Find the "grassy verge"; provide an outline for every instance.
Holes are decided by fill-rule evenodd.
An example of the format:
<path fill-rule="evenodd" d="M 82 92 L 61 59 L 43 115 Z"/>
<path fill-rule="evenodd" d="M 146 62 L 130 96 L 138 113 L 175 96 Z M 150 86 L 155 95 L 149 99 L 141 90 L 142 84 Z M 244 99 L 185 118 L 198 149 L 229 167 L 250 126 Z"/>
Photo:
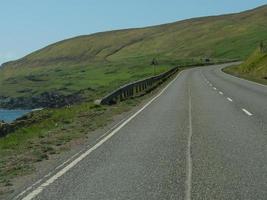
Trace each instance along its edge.
<path fill-rule="evenodd" d="M 240 70 L 239 70 L 238 66 L 230 66 L 223 69 L 224 72 L 237 77 L 245 79 L 256 82 L 262 84 L 267 85 L 267 80 L 263 78 L 261 77 L 263 76 L 256 76 L 246 73 L 245 73 Z"/>
<path fill-rule="evenodd" d="M 257 50 L 253 52 L 247 60 L 243 63 L 237 66 L 232 66 L 224 68 L 223 71 L 232 75 L 242 78 L 246 79 L 263 84 L 267 84 L 267 55 L 266 51 L 260 51 L 258 48 Z"/>

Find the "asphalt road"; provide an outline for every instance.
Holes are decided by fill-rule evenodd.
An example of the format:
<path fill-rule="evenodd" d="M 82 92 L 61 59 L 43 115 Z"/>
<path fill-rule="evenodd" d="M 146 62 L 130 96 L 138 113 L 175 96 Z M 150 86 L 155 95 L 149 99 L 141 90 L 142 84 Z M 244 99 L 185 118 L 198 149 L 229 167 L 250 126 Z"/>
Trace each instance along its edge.
<path fill-rule="evenodd" d="M 221 72 L 222 65 L 190 69 L 183 72 L 170 84 L 168 88 L 135 116 L 125 122 L 109 135 L 105 137 L 94 147 L 83 154 L 56 174 L 40 183 L 41 184 L 23 195 L 24 199 L 55 200 L 143 200 L 179 199 L 214 200 L 220 199 L 231 200 L 244 200 L 248 199 L 255 200 L 267 200 L 267 87 L 236 78 Z"/>

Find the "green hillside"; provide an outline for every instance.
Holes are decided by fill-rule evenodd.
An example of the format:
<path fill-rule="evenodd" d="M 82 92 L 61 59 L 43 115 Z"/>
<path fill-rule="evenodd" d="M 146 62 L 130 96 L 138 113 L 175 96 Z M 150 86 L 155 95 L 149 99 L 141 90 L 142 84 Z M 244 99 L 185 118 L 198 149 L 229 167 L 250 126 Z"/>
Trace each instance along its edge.
<path fill-rule="evenodd" d="M 78 92 L 91 99 L 95 98 L 96 92 L 98 97 L 124 83 L 152 75 L 153 71 L 150 63 L 153 57 L 158 58 L 160 64 L 158 72 L 161 72 L 174 65 L 186 62 L 199 62 L 201 58 L 209 57 L 216 59 L 243 59 L 251 53 L 256 47 L 260 41 L 267 41 L 267 6 L 263 6 L 256 9 L 240 13 L 227 15 L 197 18 L 151 27 L 106 32 L 76 37 L 50 45 L 23 58 L 15 61 L 4 64 L 2 70 L 0 70 L 0 101 L 7 97 L 24 98 L 30 98 L 34 96 L 39 96 L 47 92 L 54 92 L 61 95 L 70 95 Z"/>

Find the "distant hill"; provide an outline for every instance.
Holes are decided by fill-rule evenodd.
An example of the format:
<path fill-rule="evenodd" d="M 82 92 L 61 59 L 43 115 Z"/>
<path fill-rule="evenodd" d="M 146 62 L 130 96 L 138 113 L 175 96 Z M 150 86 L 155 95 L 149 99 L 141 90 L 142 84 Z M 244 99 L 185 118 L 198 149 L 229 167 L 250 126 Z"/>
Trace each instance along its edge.
<path fill-rule="evenodd" d="M 245 59 L 256 48 L 260 41 L 267 41 L 267 5 L 255 9 L 235 14 L 205 17 L 190 19 L 167 24 L 143 28 L 113 31 L 81 36 L 61 41 L 34 52 L 18 60 L 3 64 L 3 69 L 0 69 L 0 96 L 18 97 L 29 96 L 34 96 L 43 92 L 58 91 L 69 94 L 85 89 L 89 87 L 95 89 L 112 85 L 113 87 L 130 80 L 134 80 L 150 74 L 141 74 L 140 71 L 144 68 L 148 69 L 151 61 L 153 57 L 157 57 L 162 65 L 171 65 L 179 63 L 182 60 L 188 60 L 204 58 L 229 59 Z M 133 74 L 139 70 L 139 75 Z M 117 80 L 118 73 L 122 73 Z"/>

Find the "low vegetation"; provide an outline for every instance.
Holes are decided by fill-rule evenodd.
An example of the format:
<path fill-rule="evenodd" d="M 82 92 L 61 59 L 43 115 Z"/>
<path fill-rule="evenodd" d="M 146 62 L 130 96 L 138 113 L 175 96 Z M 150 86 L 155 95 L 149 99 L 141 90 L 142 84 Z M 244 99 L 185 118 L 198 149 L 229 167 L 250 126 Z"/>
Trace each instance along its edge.
<path fill-rule="evenodd" d="M 266 46 L 260 45 L 260 47 L 252 53 L 246 61 L 240 65 L 235 67 L 229 67 L 225 69 L 224 70 L 224 71 L 233 75 L 248 79 L 254 81 L 264 84 L 267 84 L 267 50 Z"/>

